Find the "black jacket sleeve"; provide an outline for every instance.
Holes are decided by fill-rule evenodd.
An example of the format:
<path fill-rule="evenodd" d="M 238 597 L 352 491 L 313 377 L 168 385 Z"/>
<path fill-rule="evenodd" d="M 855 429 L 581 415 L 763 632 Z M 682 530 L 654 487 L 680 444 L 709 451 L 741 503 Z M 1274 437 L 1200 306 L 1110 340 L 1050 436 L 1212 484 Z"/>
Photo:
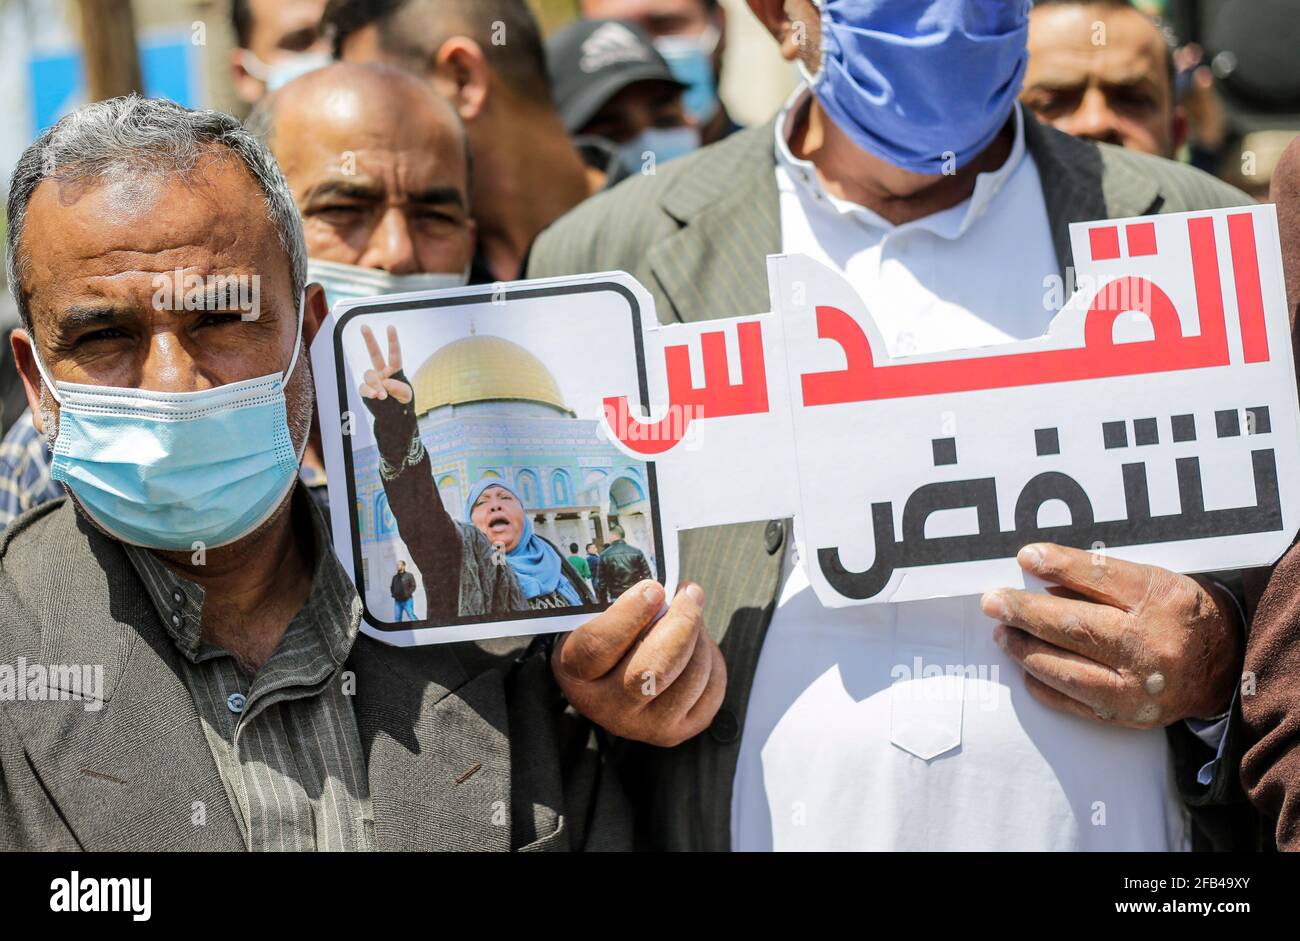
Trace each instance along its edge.
<path fill-rule="evenodd" d="M 1172 755 L 1175 782 L 1190 814 L 1193 832 L 1193 849 L 1197 851 L 1253 851 L 1267 847 L 1270 842 L 1260 816 L 1248 802 L 1238 775 L 1246 744 L 1243 728 L 1239 685 L 1230 707 L 1220 755 L 1205 743 L 1182 720 L 1165 727 Z M 1248 617 L 1247 599 L 1241 572 L 1215 572 L 1207 576 L 1232 595 L 1244 617 Z M 1209 764 L 1208 782 L 1202 784 L 1199 774 Z"/>
<path fill-rule="evenodd" d="M 636 560 L 637 581 L 651 579 L 654 577 L 649 565 L 647 557 L 643 553 L 639 553 Z"/>

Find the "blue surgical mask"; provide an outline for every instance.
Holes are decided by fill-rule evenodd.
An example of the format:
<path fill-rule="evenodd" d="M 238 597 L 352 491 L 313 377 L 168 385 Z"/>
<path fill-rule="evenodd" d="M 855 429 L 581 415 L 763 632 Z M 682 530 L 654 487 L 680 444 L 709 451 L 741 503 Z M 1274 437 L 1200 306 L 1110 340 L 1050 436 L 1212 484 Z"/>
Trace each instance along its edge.
<path fill-rule="evenodd" d="M 468 281 L 468 268 L 460 272 L 440 273 L 419 273 L 399 275 L 376 269 L 341 263 L 310 259 L 308 265 L 308 281 L 321 284 L 325 291 L 328 304 L 332 308 L 337 302 L 393 294 L 440 290 L 464 286 Z"/>
<path fill-rule="evenodd" d="M 186 551 L 217 548 L 241 540 L 268 519 L 283 502 L 296 481 L 300 457 L 290 437 L 284 389 L 295 369 L 301 347 L 303 308 L 300 300 L 294 353 L 287 371 L 195 392 L 173 393 L 52 381 L 37 358 L 43 381 L 60 406 L 51 478 L 65 483 L 89 517 L 108 533 L 126 543 L 158 550 Z"/>
<path fill-rule="evenodd" d="M 863 150 L 901 169 L 935 176 L 962 167 L 991 144 L 1010 116 L 1027 68 L 1028 0 L 821 0 L 823 61 L 817 76 L 805 75 L 815 96 L 836 125 Z"/>
<path fill-rule="evenodd" d="M 698 149 L 700 142 L 699 131 L 687 125 L 674 128 L 648 128 L 632 140 L 619 146 L 620 160 L 630 169 L 638 172 L 648 159 L 647 154 L 653 154 L 656 165 L 662 164 Z"/>
<path fill-rule="evenodd" d="M 665 36 L 654 41 L 655 48 L 666 61 L 674 78 L 688 87 L 682 99 L 687 114 L 698 124 L 705 124 L 714 116 L 719 104 L 714 71 L 713 56 L 721 36 L 715 25 L 711 25 L 699 36 Z"/>

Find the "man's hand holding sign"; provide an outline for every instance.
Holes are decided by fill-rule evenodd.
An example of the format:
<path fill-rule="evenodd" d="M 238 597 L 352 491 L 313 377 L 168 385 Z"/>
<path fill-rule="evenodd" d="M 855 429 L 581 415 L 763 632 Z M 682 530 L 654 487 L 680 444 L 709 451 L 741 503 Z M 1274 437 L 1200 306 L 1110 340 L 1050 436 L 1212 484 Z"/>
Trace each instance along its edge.
<path fill-rule="evenodd" d="M 726 667 L 720 650 L 703 626 L 704 593 L 693 582 L 682 587 L 663 616 L 656 621 L 664 600 L 663 588 L 656 582 L 644 581 L 622 595 L 608 610 L 583 626 L 557 640 L 552 657 L 553 672 L 568 700 L 585 716 L 618 736 L 665 747 L 679 744 L 706 729 L 721 705 L 726 686 Z"/>
<path fill-rule="evenodd" d="M 665 747 L 674 746 L 704 730 L 716 714 L 725 692 L 726 672 L 721 652 L 703 627 L 704 592 L 697 584 L 684 585 L 664 614 L 664 587 L 656 582 L 644 581 L 627 591 L 606 611 L 556 641 L 551 660 L 554 675 L 566 697 L 580 712 L 610 732 L 629 739 Z M 357 392 L 369 403 L 390 399 L 404 407 L 413 402 L 415 393 L 403 370 L 401 345 L 396 327 L 388 326 L 386 358 L 371 328 L 364 326 L 360 330 L 370 362 Z M 426 572 L 435 570 L 431 561 L 422 566 Z"/>
<path fill-rule="evenodd" d="M 1211 718 L 1227 709 L 1240 668 L 1244 638 L 1234 602 L 1200 581 L 1156 567 L 1106 557 L 1097 553 L 1048 544 L 1033 544 L 1022 549 L 1017 558 L 1024 570 L 1057 586 L 1042 594 L 1002 588 L 982 596 L 983 613 L 998 621 L 994 635 L 1001 648 L 1025 668 L 1028 690 L 1046 706 L 1088 718 L 1134 728 L 1160 727 L 1186 718 Z"/>

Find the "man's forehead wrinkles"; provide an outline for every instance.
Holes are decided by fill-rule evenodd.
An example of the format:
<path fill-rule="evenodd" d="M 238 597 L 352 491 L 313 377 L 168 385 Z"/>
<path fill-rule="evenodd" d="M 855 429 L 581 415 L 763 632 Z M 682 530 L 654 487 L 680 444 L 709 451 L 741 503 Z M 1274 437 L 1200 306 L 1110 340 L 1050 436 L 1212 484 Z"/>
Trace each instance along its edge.
<path fill-rule="evenodd" d="M 135 274 L 182 271 L 187 273 L 252 271 L 253 266 L 248 259 L 241 261 L 230 256 L 230 252 L 208 250 L 209 246 L 203 246 L 208 257 L 197 257 L 195 249 L 201 246 L 182 245 L 158 250 L 110 249 L 84 256 L 87 261 L 100 261 L 113 270 L 100 273 L 94 272 L 87 273 L 87 280 L 116 279 L 128 278 Z"/>
<path fill-rule="evenodd" d="M 74 259 L 79 262 L 100 260 L 106 263 L 152 267 L 161 260 L 170 266 L 178 259 L 214 259 L 226 256 L 246 225 L 238 225 L 235 220 L 215 214 L 167 213 L 129 221 L 102 218 L 96 213 L 66 220 L 52 216 L 48 219 L 33 218 L 33 232 L 44 222 L 64 235 L 53 244 L 40 249 L 33 241 L 34 253 L 52 258 Z"/>
<path fill-rule="evenodd" d="M 1137 81 L 1148 76 L 1152 69 L 1153 57 L 1150 50 L 1143 48 L 1117 48 L 1090 48 L 1086 50 L 1044 50 L 1048 55 L 1040 55 L 1033 83 L 1053 84 L 1082 80 L 1089 77 L 1097 77 L 1110 81 Z"/>

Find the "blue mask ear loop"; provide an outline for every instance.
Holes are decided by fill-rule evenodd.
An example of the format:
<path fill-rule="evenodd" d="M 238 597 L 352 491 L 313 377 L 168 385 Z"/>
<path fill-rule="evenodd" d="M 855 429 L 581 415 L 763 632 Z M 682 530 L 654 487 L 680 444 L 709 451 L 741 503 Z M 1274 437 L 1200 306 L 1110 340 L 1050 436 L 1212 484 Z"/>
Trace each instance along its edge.
<path fill-rule="evenodd" d="M 301 293 L 297 313 L 296 336 L 294 350 L 289 367 L 283 375 L 282 380 L 282 387 L 287 385 L 295 369 L 301 351 L 305 311 L 305 287 Z M 33 333 L 29 331 L 28 336 L 31 343 L 33 359 L 46 388 L 55 401 L 62 405 L 62 401 L 54 383 L 42 362 Z"/>

